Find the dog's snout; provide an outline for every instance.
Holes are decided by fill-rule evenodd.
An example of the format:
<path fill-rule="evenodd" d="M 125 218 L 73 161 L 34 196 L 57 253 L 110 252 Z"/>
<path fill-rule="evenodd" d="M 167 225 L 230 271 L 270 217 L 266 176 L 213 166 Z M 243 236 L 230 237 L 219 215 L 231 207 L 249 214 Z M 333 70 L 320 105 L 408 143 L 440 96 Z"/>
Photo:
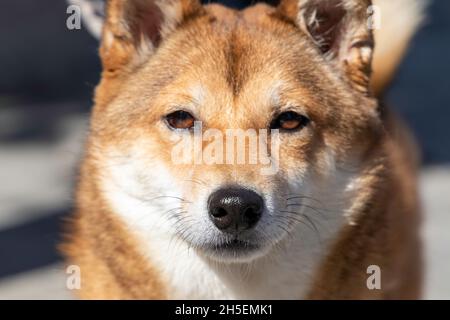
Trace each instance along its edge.
<path fill-rule="evenodd" d="M 228 233 L 237 233 L 254 227 L 260 218 L 264 207 L 263 199 L 256 193 L 250 190 L 241 188 L 224 188 L 216 191 L 209 197 L 208 206 L 209 214 L 211 219 L 217 228 Z"/>

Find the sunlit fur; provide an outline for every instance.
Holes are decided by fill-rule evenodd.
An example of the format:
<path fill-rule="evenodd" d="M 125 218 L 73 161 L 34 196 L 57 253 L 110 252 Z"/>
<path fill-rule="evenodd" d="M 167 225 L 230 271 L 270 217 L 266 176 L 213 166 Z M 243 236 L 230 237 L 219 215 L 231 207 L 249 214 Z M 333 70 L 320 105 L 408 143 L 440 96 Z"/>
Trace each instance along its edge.
<path fill-rule="evenodd" d="M 82 266 L 82 298 L 200 298 L 204 299 L 239 298 L 414 298 L 419 296 L 419 251 L 417 241 L 418 210 L 415 187 L 415 161 L 405 131 L 387 111 L 380 115 L 378 102 L 364 85 L 369 74 L 358 74 L 370 69 L 355 63 L 370 63 L 370 57 L 358 59 L 343 72 L 318 51 L 315 42 L 289 19 L 289 10 L 294 7 L 288 1 L 279 9 L 260 4 L 240 12 L 215 5 L 201 7 L 194 1 L 171 1 L 169 16 L 158 43 L 142 49 L 142 39 L 112 36 L 114 24 L 106 24 L 101 52 L 104 68 L 102 80 L 96 91 L 96 100 L 77 193 L 77 208 L 64 249 L 70 262 Z M 181 132 L 169 129 L 163 117 L 181 107 L 203 122 L 203 128 L 224 131 L 229 128 L 256 129 L 267 128 L 275 114 L 285 110 L 292 110 L 309 117 L 310 125 L 297 132 L 280 134 L 279 169 L 275 175 L 260 175 L 261 165 L 191 165 L 175 165 L 170 156 Z M 226 254 L 213 247 L 233 239 L 219 231 L 208 218 L 207 201 L 210 194 L 219 188 L 230 185 L 248 188 L 260 194 L 265 202 L 265 209 L 255 229 L 243 234 L 241 238 L 258 247 L 244 254 Z M 380 265 L 382 272 L 382 290 L 369 291 L 366 286 L 368 265 Z M 110 1 L 109 17 L 120 17 L 122 1 Z"/>

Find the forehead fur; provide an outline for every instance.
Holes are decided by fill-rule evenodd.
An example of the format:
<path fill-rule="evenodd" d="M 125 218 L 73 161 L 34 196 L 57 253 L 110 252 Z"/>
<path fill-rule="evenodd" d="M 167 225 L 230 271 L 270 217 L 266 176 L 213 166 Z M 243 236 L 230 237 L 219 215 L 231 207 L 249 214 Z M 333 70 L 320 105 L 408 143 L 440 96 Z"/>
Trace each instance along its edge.
<path fill-rule="evenodd" d="M 306 36 L 291 22 L 278 16 L 274 8 L 263 4 L 260 4 L 241 11 L 234 10 L 217 5 L 206 6 L 206 14 L 188 23 L 162 47 L 156 60 L 163 55 L 165 59 L 171 59 L 172 63 L 180 64 L 184 71 L 193 71 L 204 77 L 214 77 L 219 76 L 224 79 L 235 96 L 239 95 L 247 84 L 262 77 L 270 75 L 272 78 L 283 77 L 287 80 L 295 80 L 296 72 L 302 71 L 302 75 L 305 79 L 314 75 L 312 64 L 321 60 Z"/>
<path fill-rule="evenodd" d="M 342 82 L 331 67 L 325 63 L 323 58 L 305 34 L 285 17 L 280 16 L 274 8 L 264 4 L 260 4 L 241 11 L 231 9 L 218 5 L 207 5 L 204 13 L 185 22 L 176 33 L 167 39 L 150 59 L 125 82 L 130 83 L 124 90 L 139 90 L 141 94 L 158 94 L 169 84 L 177 83 L 180 91 L 188 84 L 190 88 L 200 82 L 207 84 L 212 89 L 219 89 L 214 85 L 220 85 L 220 91 L 229 90 L 235 98 L 248 92 L 259 93 L 254 86 L 266 83 L 260 88 L 271 92 L 307 89 L 304 93 L 312 93 L 317 96 L 322 90 L 329 93 L 346 91 Z M 342 99 L 331 97 L 330 102 Z M 325 94 L 321 99 L 328 99 Z"/>
<path fill-rule="evenodd" d="M 169 38 L 164 41 L 152 57 L 138 69 L 122 80 L 118 96 L 106 113 L 97 108 L 99 123 L 103 123 L 105 116 L 116 122 L 113 129 L 136 127 L 141 119 L 143 127 L 148 127 L 152 120 L 160 120 L 172 103 L 181 106 L 192 100 L 201 101 L 200 110 L 208 114 L 201 120 L 215 119 L 211 126 L 216 128 L 227 127 L 244 127 L 263 128 L 269 119 L 273 109 L 290 102 L 307 109 L 308 115 L 312 116 L 318 126 L 338 135 L 336 139 L 339 145 L 354 144 L 351 137 L 359 134 L 361 140 L 368 141 L 362 133 L 372 126 L 375 115 L 374 101 L 354 91 L 325 60 L 306 34 L 287 18 L 278 15 L 274 8 L 261 3 L 240 12 L 217 5 L 207 5 L 203 13 L 185 21 Z M 251 123 L 250 117 L 259 123 Z M 103 90 L 116 94 L 114 90 Z"/>

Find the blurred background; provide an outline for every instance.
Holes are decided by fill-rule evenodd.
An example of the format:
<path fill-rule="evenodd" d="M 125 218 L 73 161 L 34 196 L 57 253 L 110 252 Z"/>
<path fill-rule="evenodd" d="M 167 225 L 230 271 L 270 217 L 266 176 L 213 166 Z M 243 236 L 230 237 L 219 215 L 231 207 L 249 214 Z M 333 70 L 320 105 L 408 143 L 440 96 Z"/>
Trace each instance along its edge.
<path fill-rule="evenodd" d="M 70 299 L 73 295 L 65 288 L 66 276 L 56 246 L 61 236 L 61 220 L 70 213 L 77 166 L 86 134 L 93 90 L 99 79 L 100 65 L 97 53 L 98 41 L 89 34 L 85 25 L 79 30 L 67 30 L 67 3 L 63 0 L 2 0 L 0 4 L 0 241 L 0 299 L 24 298 L 51 299 Z M 427 21 L 415 38 L 411 48 L 386 98 L 404 118 L 413 130 L 421 146 L 423 162 L 420 178 L 420 190 L 425 212 L 423 230 L 426 269 L 424 299 L 450 299 L 450 42 L 450 0 L 435 0 L 429 5 Z M 251 1 L 222 1 L 234 7 L 245 7 Z M 394 33 L 391 41 L 396 41 Z"/>

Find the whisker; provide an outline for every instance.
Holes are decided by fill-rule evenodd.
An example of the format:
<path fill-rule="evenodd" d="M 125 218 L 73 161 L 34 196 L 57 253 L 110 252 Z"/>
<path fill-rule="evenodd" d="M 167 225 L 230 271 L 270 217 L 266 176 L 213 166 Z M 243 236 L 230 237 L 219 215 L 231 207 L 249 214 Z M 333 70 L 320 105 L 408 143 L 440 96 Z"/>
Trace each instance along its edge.
<path fill-rule="evenodd" d="M 208 186 L 208 185 L 205 181 L 198 179 L 186 179 L 183 181 L 196 183 L 203 186 Z"/>
<path fill-rule="evenodd" d="M 303 214 L 302 217 L 308 221 L 315 231 L 319 240 L 319 241 L 322 245 L 322 241 L 319 230 L 318 229 L 314 223 L 311 218 L 306 215 Z"/>
<path fill-rule="evenodd" d="M 150 201 L 159 199 L 166 198 L 176 199 L 186 203 L 192 203 L 191 201 L 187 201 L 186 199 L 179 197 L 175 196 L 163 195 L 159 195 L 161 196 L 157 196 L 152 198 L 146 199 L 146 201 Z"/>
<path fill-rule="evenodd" d="M 286 201 L 297 199 L 306 199 L 315 201 L 321 203 L 321 201 L 312 197 L 301 195 L 299 196 L 291 196 L 287 198 L 286 197 Z"/>

